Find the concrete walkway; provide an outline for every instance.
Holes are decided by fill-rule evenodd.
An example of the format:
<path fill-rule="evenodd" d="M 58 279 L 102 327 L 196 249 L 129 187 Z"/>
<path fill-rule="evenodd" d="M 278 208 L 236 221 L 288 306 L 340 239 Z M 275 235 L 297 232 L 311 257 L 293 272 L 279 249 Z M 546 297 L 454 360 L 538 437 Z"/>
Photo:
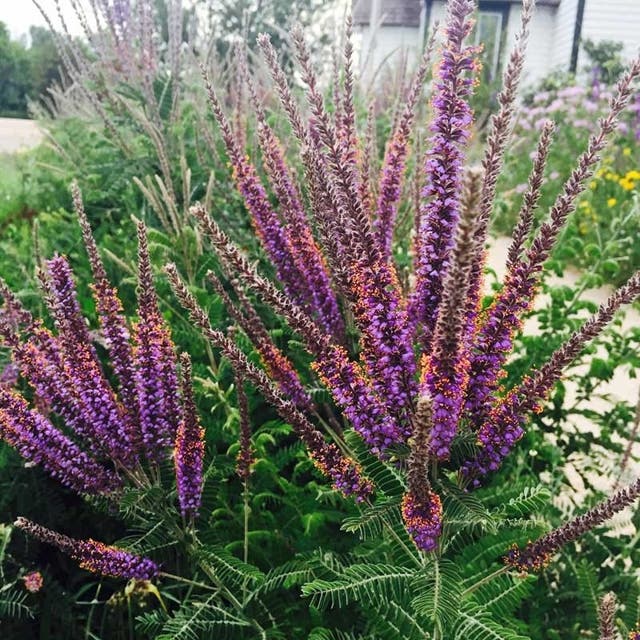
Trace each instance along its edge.
<path fill-rule="evenodd" d="M 0 153 L 11 153 L 32 148 L 41 142 L 43 135 L 35 121 L 31 120 L 11 118 L 0 118 Z"/>
<path fill-rule="evenodd" d="M 640 380 L 629 378 L 628 370 L 622 369 L 617 371 L 612 380 L 601 387 L 600 393 L 609 393 L 612 398 L 634 404 L 640 391 Z M 507 253 L 511 240 L 505 237 L 499 237 L 492 240 L 489 252 L 488 266 L 496 272 L 500 281 L 504 278 Z M 610 285 L 594 289 L 586 289 L 580 298 L 598 304 L 604 303 L 614 290 Z M 553 276 L 548 278 L 548 284 L 553 285 L 564 285 L 576 288 L 581 275 L 577 270 L 567 269 L 561 278 Z M 625 307 L 622 330 L 627 330 L 633 327 L 640 327 L 640 313 L 632 307 Z M 534 335 L 539 332 L 535 319 L 525 324 L 525 332 Z M 602 409 L 605 403 L 596 398 L 590 401 L 597 404 L 589 408 Z M 539 296 L 536 304 L 538 308 L 547 302 L 543 296 Z"/>
<path fill-rule="evenodd" d="M 576 507 L 581 508 L 593 489 L 610 494 L 615 490 L 621 456 L 612 456 L 611 451 L 599 444 L 597 439 L 602 427 L 586 416 L 574 415 L 567 420 L 566 429 L 574 433 L 595 436 L 595 441 L 588 451 L 572 453 L 563 465 L 564 481 L 563 490 L 554 496 L 554 505 L 568 516 L 573 513 Z M 611 408 L 611 402 L 624 401 L 632 406 L 636 405 L 640 391 L 640 378 L 630 378 L 628 367 L 618 367 L 610 381 L 598 385 L 597 394 L 586 400 L 577 401 L 577 385 L 571 381 L 565 381 L 566 394 L 564 406 L 590 410 L 601 416 Z M 610 521 L 603 535 L 614 537 L 633 537 L 637 532 L 632 520 L 634 509 L 630 506 L 618 514 Z M 505 274 L 505 265 L 510 238 L 500 237 L 492 240 L 489 251 L 488 266 L 494 270 L 501 282 Z M 622 484 L 630 482 L 640 475 L 640 443 L 637 437 L 632 446 L 632 457 L 621 480 Z M 580 298 L 599 304 L 605 301 L 613 291 L 612 287 L 605 287 L 585 290 Z M 562 278 L 548 277 L 548 283 L 552 285 L 566 285 L 576 288 L 580 275 L 578 271 L 567 269 Z M 623 311 L 624 315 L 621 328 L 624 332 L 633 327 L 640 327 L 640 313 L 628 305 Z M 540 332 L 535 318 L 525 324 L 524 332 L 530 336 Z M 571 373 L 586 374 L 589 368 L 588 364 L 572 368 Z M 628 438 L 615 435 L 611 438 L 626 448 L 628 444 Z M 535 307 L 539 308 L 548 302 L 543 295 L 538 297 Z M 556 442 L 560 434 L 547 434 L 549 442 Z M 633 426 L 630 422 L 626 427 L 626 433 L 630 432 Z M 596 356 L 607 357 L 603 349 Z"/>

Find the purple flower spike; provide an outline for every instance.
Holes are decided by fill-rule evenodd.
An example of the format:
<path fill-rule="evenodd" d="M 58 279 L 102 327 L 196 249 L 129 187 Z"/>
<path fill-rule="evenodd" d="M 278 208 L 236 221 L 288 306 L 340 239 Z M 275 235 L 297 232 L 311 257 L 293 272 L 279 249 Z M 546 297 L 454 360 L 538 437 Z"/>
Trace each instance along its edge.
<path fill-rule="evenodd" d="M 415 378 L 416 368 L 415 356 L 411 339 L 411 329 L 408 322 L 406 309 L 399 298 L 397 279 L 390 265 L 379 263 L 374 266 L 364 265 L 353 277 L 353 287 L 357 296 L 354 308 L 356 318 L 362 330 L 361 342 L 362 354 L 367 372 L 372 379 L 373 387 L 384 400 L 388 411 L 399 420 L 405 418 L 417 390 Z"/>
<path fill-rule="evenodd" d="M 513 347 L 513 338 L 522 325 L 524 314 L 529 308 L 535 291 L 537 272 L 532 272 L 527 265 L 519 263 L 508 277 L 503 289 L 487 312 L 485 321 L 477 333 L 471 363 L 469 394 L 466 403 L 466 408 L 474 424 L 479 426 L 486 420 L 503 375 L 502 368 Z"/>
<path fill-rule="evenodd" d="M 469 281 L 474 255 L 474 238 L 476 227 L 477 206 L 480 190 L 480 172 L 468 169 L 465 177 L 463 193 L 461 200 L 461 216 L 452 253 L 451 264 L 444 283 L 438 317 L 433 336 L 431 354 L 425 354 L 424 359 L 422 394 L 431 399 L 431 416 L 432 424 L 429 447 L 432 455 L 441 460 L 449 459 L 451 444 L 458 430 L 469 376 L 469 335 L 469 319 L 465 303 L 468 299 Z"/>
<path fill-rule="evenodd" d="M 135 376 L 130 339 L 130 333 L 117 290 L 110 284 L 85 212 L 81 192 L 76 182 L 71 185 L 74 207 L 80 223 L 84 243 L 88 254 L 94 281 L 92 289 L 101 326 L 113 369 L 119 381 L 119 395 L 125 408 L 131 418 L 137 417 L 137 400 L 135 396 Z M 131 432 L 130 439 L 137 445 L 139 434 Z"/>
<path fill-rule="evenodd" d="M 122 549 L 90 539 L 86 540 L 79 540 L 68 537 L 41 526 L 24 518 L 18 518 L 14 525 L 38 540 L 54 546 L 71 557 L 78 562 L 81 568 L 101 575 L 127 579 L 144 580 L 151 580 L 159 574 L 159 566 L 150 559 L 138 556 Z"/>
<path fill-rule="evenodd" d="M 65 258 L 59 256 L 47 261 L 47 280 L 45 285 L 48 290 L 50 307 L 55 319 L 59 334 L 58 342 L 61 348 L 64 360 L 64 367 L 68 375 L 68 384 L 72 386 L 78 404 L 82 409 L 85 424 L 94 431 L 93 439 L 101 444 L 103 450 L 114 460 L 128 461 L 134 453 L 130 440 L 131 428 L 129 419 L 104 374 L 91 341 L 88 329 L 84 319 L 80 312 L 70 267 Z"/>
<path fill-rule="evenodd" d="M 178 428 L 175 443 L 175 450 L 174 457 L 178 497 L 182 515 L 186 517 L 197 517 L 201 504 L 201 497 L 203 481 L 203 462 L 205 446 L 204 439 L 205 432 L 199 421 L 193 395 L 191 363 L 187 355 L 183 354 L 181 358 L 182 373 L 183 419 Z"/>
<path fill-rule="evenodd" d="M 319 471 L 332 478 L 334 487 L 346 497 L 353 496 L 358 503 L 364 501 L 373 494 L 373 485 L 367 478 L 362 475 L 362 470 L 356 462 L 349 458 L 344 457 L 333 443 L 328 444 L 324 443 L 322 447 L 309 453 Z"/>
<path fill-rule="evenodd" d="M 412 493 L 405 494 L 402 501 L 402 515 L 405 525 L 417 548 L 423 551 L 430 552 L 437 548 L 438 540 L 442 532 L 442 506 L 440 498 L 437 494 L 430 490 L 425 493 L 424 497 L 420 499 Z"/>
<path fill-rule="evenodd" d="M 445 41 L 433 101 L 435 119 L 431 126 L 432 135 L 425 170 L 428 182 L 423 191 L 424 202 L 419 213 L 418 233 L 419 237 L 416 270 L 416 286 L 410 302 L 409 316 L 414 323 L 423 325 L 426 343 L 430 338 L 434 327 L 459 216 L 465 146 L 468 140 L 473 116 L 468 100 L 473 87 L 473 73 L 477 66 L 475 47 L 466 47 L 462 44 L 472 28 L 471 15 L 474 10 L 474 3 L 470 0 L 454 0 L 450 2 Z"/>
<path fill-rule="evenodd" d="M 138 227 L 139 257 L 139 289 L 138 300 L 139 320 L 134 329 L 134 359 L 136 370 L 135 376 L 139 406 L 139 417 L 142 441 L 148 457 L 151 461 L 157 461 L 163 457 L 165 450 L 173 445 L 177 426 L 182 421 L 182 413 L 178 402 L 179 390 L 175 351 L 171 337 L 160 312 L 153 283 L 145 227 L 139 222 Z"/>
<path fill-rule="evenodd" d="M 388 414 L 386 407 L 371 389 L 358 366 L 350 361 L 345 350 L 335 346 L 323 350 L 320 357 L 311 365 L 332 394 L 337 405 L 342 409 L 354 428 L 365 440 L 374 454 L 380 455 L 391 445 L 405 442 L 409 432 Z"/>
<path fill-rule="evenodd" d="M 80 493 L 96 495 L 111 493 L 121 485 L 117 476 L 80 449 L 75 443 L 62 433 L 45 417 L 34 410 L 30 410 L 25 400 L 18 394 L 0 384 L 0 436 L 24 458 L 31 463 L 42 465 L 51 475 L 68 487 Z"/>

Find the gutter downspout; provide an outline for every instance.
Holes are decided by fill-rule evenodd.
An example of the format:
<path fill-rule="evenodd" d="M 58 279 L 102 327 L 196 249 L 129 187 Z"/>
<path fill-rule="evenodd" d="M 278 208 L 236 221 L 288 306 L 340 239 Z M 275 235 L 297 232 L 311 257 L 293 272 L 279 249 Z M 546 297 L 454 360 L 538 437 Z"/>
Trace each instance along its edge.
<path fill-rule="evenodd" d="M 572 74 L 576 72 L 581 38 L 584 15 L 586 0 L 578 0 L 578 4 L 573 39 L 569 70 Z"/>

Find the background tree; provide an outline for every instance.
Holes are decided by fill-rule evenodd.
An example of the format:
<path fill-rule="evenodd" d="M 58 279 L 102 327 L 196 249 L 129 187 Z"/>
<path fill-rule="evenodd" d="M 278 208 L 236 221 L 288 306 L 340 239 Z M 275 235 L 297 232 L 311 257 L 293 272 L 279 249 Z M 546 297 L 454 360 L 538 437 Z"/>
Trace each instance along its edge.
<path fill-rule="evenodd" d="M 30 44 L 27 48 L 24 40 L 12 40 L 7 26 L 0 21 L 0 116 L 11 117 L 28 117 L 28 100 L 38 100 L 53 83 L 60 80 L 60 59 L 52 35 L 47 28 L 30 27 Z"/>
<path fill-rule="evenodd" d="M 12 41 L 7 26 L 0 21 L 0 115 L 7 116 L 21 116 L 26 115 L 27 105 L 27 96 L 30 87 L 28 54 L 25 46 L 20 42 Z"/>

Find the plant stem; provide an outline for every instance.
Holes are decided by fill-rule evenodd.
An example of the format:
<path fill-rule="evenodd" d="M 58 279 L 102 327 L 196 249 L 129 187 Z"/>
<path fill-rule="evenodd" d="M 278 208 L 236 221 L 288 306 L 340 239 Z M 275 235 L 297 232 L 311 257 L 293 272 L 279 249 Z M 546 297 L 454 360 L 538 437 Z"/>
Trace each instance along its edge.
<path fill-rule="evenodd" d="M 243 559 L 245 563 L 248 563 L 249 551 L 249 517 L 250 513 L 249 500 L 249 485 L 248 478 L 244 478 L 243 497 L 244 521 L 244 540 Z M 247 580 L 243 581 L 243 602 L 246 602 Z"/>
<path fill-rule="evenodd" d="M 205 583 L 196 581 L 173 574 L 165 572 L 160 572 L 159 575 L 166 578 L 201 588 L 213 591 L 218 591 L 218 587 L 214 587 Z"/>
<path fill-rule="evenodd" d="M 505 565 L 499 569 L 483 578 L 462 592 L 461 599 L 471 594 L 481 586 L 489 582 L 495 578 L 508 572 L 511 569 Z"/>

